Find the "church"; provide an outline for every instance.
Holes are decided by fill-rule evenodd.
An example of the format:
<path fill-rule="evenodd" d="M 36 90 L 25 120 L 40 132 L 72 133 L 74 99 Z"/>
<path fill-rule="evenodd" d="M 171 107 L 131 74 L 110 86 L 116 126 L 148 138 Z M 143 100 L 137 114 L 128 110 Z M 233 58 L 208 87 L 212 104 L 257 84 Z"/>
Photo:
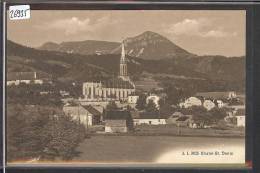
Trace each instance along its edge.
<path fill-rule="evenodd" d="M 133 95 L 135 92 L 135 86 L 128 75 L 127 68 L 127 62 L 125 50 L 124 43 L 122 43 L 121 54 L 119 69 L 119 76 L 116 78 L 111 79 L 106 81 L 94 82 L 87 82 L 83 83 L 83 92 L 84 100 L 91 101 L 113 101 L 111 100 L 118 101 L 127 101 L 129 95 Z"/>

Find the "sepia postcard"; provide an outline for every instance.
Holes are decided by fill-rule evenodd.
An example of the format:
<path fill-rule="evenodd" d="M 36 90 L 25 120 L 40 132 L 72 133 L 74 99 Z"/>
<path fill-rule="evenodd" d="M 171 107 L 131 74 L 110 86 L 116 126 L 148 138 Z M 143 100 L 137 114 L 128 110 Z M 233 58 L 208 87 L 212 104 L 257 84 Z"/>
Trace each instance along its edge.
<path fill-rule="evenodd" d="M 246 115 L 245 108 L 246 48 L 246 11 L 242 10 L 30 10 L 30 16 L 22 20 L 11 20 L 11 16 L 7 16 L 6 67 L 6 157 L 7 165 L 53 165 L 57 164 L 89 166 L 108 165 L 146 165 L 150 166 L 157 165 L 177 166 L 182 165 L 219 166 L 232 165 L 245 166 L 245 123 Z"/>

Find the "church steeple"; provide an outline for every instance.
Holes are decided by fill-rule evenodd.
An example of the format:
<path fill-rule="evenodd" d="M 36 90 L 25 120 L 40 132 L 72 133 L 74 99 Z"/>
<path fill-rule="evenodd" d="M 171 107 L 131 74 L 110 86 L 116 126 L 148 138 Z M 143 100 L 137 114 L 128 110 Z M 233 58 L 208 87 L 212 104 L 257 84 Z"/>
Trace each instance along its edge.
<path fill-rule="evenodd" d="M 122 49 L 121 52 L 120 67 L 120 76 L 122 77 L 126 77 L 127 75 L 127 66 L 126 57 L 124 44 L 122 41 L 122 47 L 121 45 Z"/>
<path fill-rule="evenodd" d="M 122 46 L 121 52 L 121 56 L 120 63 L 126 62 L 125 61 L 125 50 L 124 43 L 122 41 L 122 45 L 121 48 Z"/>

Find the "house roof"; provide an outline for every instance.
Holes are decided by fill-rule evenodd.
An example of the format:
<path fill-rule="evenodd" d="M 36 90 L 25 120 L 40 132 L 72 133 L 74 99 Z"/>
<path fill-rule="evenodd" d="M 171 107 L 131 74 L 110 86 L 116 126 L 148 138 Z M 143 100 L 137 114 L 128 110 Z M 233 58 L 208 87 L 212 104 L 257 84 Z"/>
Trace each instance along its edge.
<path fill-rule="evenodd" d="M 179 118 L 175 120 L 178 121 L 185 121 L 191 117 L 185 116 L 181 116 L 183 117 L 179 117 Z"/>
<path fill-rule="evenodd" d="M 159 114 L 157 113 L 142 112 L 140 112 L 139 115 L 140 116 L 135 119 L 157 119 L 161 118 Z"/>
<path fill-rule="evenodd" d="M 229 97 L 229 93 L 231 92 L 199 92 L 194 95 L 198 97 L 211 98 L 216 99 L 227 98 Z"/>
<path fill-rule="evenodd" d="M 96 109 L 90 105 L 83 105 L 81 106 L 87 110 L 87 111 L 93 115 L 101 115 L 101 113 Z"/>
<path fill-rule="evenodd" d="M 108 120 L 126 120 L 131 119 L 131 115 L 129 111 L 117 110 L 108 110 L 105 115 L 104 118 Z"/>
<path fill-rule="evenodd" d="M 91 106 L 89 105 L 90 106 L 85 106 L 84 104 L 84 106 L 76 104 L 72 104 L 68 105 L 66 105 L 63 107 L 63 111 L 64 109 L 65 113 L 76 114 L 88 114 L 88 113 L 95 116 L 95 115 L 98 116 L 96 115 L 101 115 L 101 113 Z"/>
<path fill-rule="evenodd" d="M 66 105 L 63 107 L 63 111 L 67 114 L 76 115 L 81 115 L 86 114 L 89 112 L 81 106 L 79 105 Z"/>
<path fill-rule="evenodd" d="M 175 112 L 171 115 L 174 116 L 183 116 L 183 113 L 179 112 Z"/>

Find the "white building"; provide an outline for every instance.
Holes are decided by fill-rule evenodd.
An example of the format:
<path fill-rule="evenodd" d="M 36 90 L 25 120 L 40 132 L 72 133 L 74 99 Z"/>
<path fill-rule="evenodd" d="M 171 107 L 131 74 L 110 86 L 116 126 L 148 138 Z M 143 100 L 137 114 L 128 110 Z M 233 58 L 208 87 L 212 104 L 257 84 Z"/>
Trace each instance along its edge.
<path fill-rule="evenodd" d="M 133 82 L 130 79 L 127 73 L 127 62 L 125 54 L 124 44 L 122 44 L 122 50 L 120 62 L 120 72 L 118 78 L 114 78 L 106 81 L 101 81 L 97 82 L 93 81 L 83 83 L 83 90 L 84 100 L 91 101 L 102 101 L 107 100 L 105 101 L 115 100 L 119 100 L 128 101 L 128 96 L 133 95 L 135 92 L 135 86 Z"/>
<path fill-rule="evenodd" d="M 82 124 L 86 126 L 86 127 L 94 125 L 99 124 L 101 120 L 101 113 L 97 110 L 91 106 L 88 105 L 84 106 L 77 104 L 79 105 L 74 104 L 76 105 L 65 104 L 63 108 L 63 113 L 64 111 L 65 115 L 71 116 L 73 120 Z"/>
<path fill-rule="evenodd" d="M 139 96 L 135 95 L 131 95 L 129 96 L 128 97 L 128 103 L 131 104 L 136 104 L 138 99 L 139 99 Z"/>
<path fill-rule="evenodd" d="M 208 111 L 214 108 L 215 107 L 215 103 L 213 101 L 209 100 L 205 100 L 203 103 L 203 107 L 207 109 Z"/>
<path fill-rule="evenodd" d="M 218 108 L 223 108 L 225 105 L 223 101 L 222 100 L 218 100 L 216 101 Z"/>
<path fill-rule="evenodd" d="M 179 103 L 179 106 L 182 108 L 188 108 L 194 106 L 202 106 L 202 104 L 201 100 L 195 97 L 190 97 L 183 102 Z"/>
<path fill-rule="evenodd" d="M 235 109 L 235 114 L 237 122 L 237 126 L 245 127 L 245 118 L 246 120 L 245 115 L 245 109 L 237 109 L 236 111 Z"/>
<path fill-rule="evenodd" d="M 43 84 L 43 80 L 39 78 L 36 72 L 9 72 L 11 73 L 7 73 L 7 86 L 16 85 L 18 85 L 22 83 L 25 84 Z"/>
<path fill-rule="evenodd" d="M 135 118 L 137 119 L 133 119 L 134 123 L 134 125 L 140 125 L 144 124 L 153 125 L 162 125 L 166 124 L 166 119 L 160 118 Z"/>
<path fill-rule="evenodd" d="M 245 115 L 238 115 L 240 116 L 236 116 L 237 122 L 237 126 L 241 127 L 245 127 Z"/>

